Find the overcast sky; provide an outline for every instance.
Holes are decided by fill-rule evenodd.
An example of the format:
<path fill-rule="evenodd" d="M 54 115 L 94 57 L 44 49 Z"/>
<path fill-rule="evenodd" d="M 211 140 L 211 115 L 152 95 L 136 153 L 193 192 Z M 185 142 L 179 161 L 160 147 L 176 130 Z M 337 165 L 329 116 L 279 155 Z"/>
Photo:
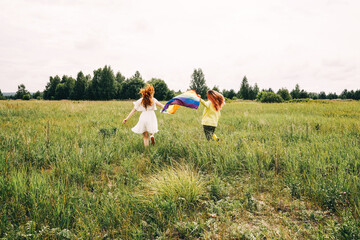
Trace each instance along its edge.
<path fill-rule="evenodd" d="M 74 77 L 81 70 L 86 74 L 92 74 L 93 70 L 109 64 L 115 72 L 119 71 L 127 77 L 131 77 L 137 69 L 146 81 L 154 77 L 164 79 L 171 90 L 186 90 L 189 85 L 192 73 L 195 68 L 202 68 L 209 88 L 217 85 L 222 89 L 239 89 L 242 78 L 246 75 L 251 85 L 257 82 L 260 88 L 272 88 L 276 90 L 282 87 L 293 89 L 296 83 L 308 91 L 340 92 L 344 89 L 360 89 L 360 0 L 354 0 L 221 0 L 217 1 L 207 0 L 116 0 L 0 0 L 0 91 L 13 93 L 22 82 L 29 91 L 44 90 L 50 76 L 67 74 Z"/>

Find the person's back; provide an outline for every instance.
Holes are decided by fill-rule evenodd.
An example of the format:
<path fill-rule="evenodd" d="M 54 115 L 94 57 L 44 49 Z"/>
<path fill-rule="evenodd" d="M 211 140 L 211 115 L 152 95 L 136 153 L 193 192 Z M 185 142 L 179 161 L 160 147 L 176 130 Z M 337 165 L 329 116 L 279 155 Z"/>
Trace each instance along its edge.
<path fill-rule="evenodd" d="M 218 121 L 221 115 L 220 111 L 222 107 L 225 103 L 224 98 L 221 94 L 216 91 L 212 90 L 208 90 L 207 92 L 207 96 L 209 100 L 210 101 L 205 101 L 201 99 L 201 103 L 205 108 L 203 113 L 202 120 L 201 124 L 203 125 L 205 135 L 208 141 L 212 137 L 213 139 L 218 141 L 218 139 L 214 133 L 216 128 L 218 124 Z"/>
<path fill-rule="evenodd" d="M 220 110 L 218 112 L 215 108 L 211 101 L 205 101 L 201 99 L 201 103 L 205 106 L 203 113 L 202 120 L 201 124 L 204 125 L 217 127 L 218 123 L 218 121 L 221 115 Z"/>
<path fill-rule="evenodd" d="M 145 107 L 143 102 L 143 98 L 138 99 L 135 103 L 134 101 L 134 108 L 138 111 L 144 112 L 147 111 L 153 111 L 157 110 L 156 105 L 158 103 L 157 99 L 153 98 L 152 99 L 152 104 Z"/>
<path fill-rule="evenodd" d="M 142 112 L 139 118 L 138 122 L 132 129 L 132 131 L 139 134 L 143 134 L 144 138 L 144 147 L 148 146 L 149 142 L 149 133 L 150 135 L 150 141 L 153 146 L 155 143 L 154 133 L 158 132 L 158 128 L 157 119 L 154 111 L 157 109 L 156 104 L 162 108 L 165 107 L 153 97 L 155 92 L 153 86 L 149 85 L 143 89 L 139 90 L 143 97 L 134 102 L 134 107 L 128 116 L 128 117 L 123 120 L 124 125 L 130 117 L 137 111 L 141 111 Z"/>

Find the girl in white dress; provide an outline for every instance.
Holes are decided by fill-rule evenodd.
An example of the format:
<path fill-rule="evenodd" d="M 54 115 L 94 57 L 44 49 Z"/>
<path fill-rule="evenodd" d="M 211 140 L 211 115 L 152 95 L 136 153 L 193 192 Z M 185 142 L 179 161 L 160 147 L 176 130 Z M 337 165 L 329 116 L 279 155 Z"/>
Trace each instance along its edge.
<path fill-rule="evenodd" d="M 150 135 L 151 146 L 155 144 L 155 140 L 154 135 L 158 130 L 157 118 L 154 111 L 157 110 L 156 105 L 162 108 L 165 106 L 159 102 L 153 97 L 155 92 L 152 85 L 147 85 L 145 88 L 140 90 L 141 95 L 142 93 L 142 98 L 133 103 L 134 107 L 127 117 L 122 121 L 124 125 L 130 117 L 137 111 L 141 111 L 142 112 L 140 116 L 139 120 L 135 127 L 132 128 L 132 131 L 139 134 L 143 134 L 144 140 L 144 145 L 146 148 L 149 144 L 149 133 Z"/>

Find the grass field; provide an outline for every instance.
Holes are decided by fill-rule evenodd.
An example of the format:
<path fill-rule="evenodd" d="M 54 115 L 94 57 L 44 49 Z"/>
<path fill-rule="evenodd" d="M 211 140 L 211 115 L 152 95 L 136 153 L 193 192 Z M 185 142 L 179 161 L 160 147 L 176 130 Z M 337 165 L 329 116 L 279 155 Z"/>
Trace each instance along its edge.
<path fill-rule="evenodd" d="M 138 120 L 139 112 L 125 125 L 120 124 L 132 108 L 132 102 L 111 101 L 107 102 L 39 101 L 0 101 L 0 238 L 11 239 L 247 239 L 360 239 L 360 103 L 355 101 L 349 102 L 315 101 L 307 103 L 264 104 L 252 102 L 232 102 L 225 105 L 216 133 L 221 139 L 220 143 L 206 142 L 200 122 L 202 110 L 180 109 L 173 115 L 157 114 L 160 131 L 156 136 L 156 146 L 144 149 L 141 136 L 133 133 L 131 129 Z"/>

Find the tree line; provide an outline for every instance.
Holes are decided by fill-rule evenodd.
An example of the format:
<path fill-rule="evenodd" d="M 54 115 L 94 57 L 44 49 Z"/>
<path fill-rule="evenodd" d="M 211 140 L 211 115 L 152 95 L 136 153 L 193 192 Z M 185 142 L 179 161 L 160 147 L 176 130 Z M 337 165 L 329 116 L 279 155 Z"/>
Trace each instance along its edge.
<path fill-rule="evenodd" d="M 81 100 L 100 100 L 123 99 L 136 99 L 140 97 L 139 90 L 144 87 L 146 83 L 154 85 L 155 91 L 155 97 L 159 100 L 165 100 L 170 99 L 175 96 L 175 92 L 169 89 L 165 81 L 157 78 L 153 78 L 149 81 L 145 82 L 138 70 L 132 77 L 126 79 L 120 72 L 114 73 L 110 66 L 106 66 L 93 71 L 93 78 L 89 75 L 84 75 L 81 71 L 77 74 L 77 78 L 75 79 L 66 75 L 61 78 L 57 75 L 54 77 L 51 76 L 47 84 L 43 93 L 43 98 L 47 100 L 58 100 L 62 99 Z"/>
<path fill-rule="evenodd" d="M 360 100 L 360 90 L 353 91 L 355 90 L 348 91 L 347 89 L 343 90 L 340 95 L 331 92 L 327 94 L 323 91 L 319 93 L 313 92 L 308 92 L 305 90 L 300 88 L 299 84 L 296 84 L 294 89 L 289 92 L 289 90 L 285 88 L 281 88 L 276 92 L 270 88 L 268 89 L 263 89 L 260 91 L 256 82 L 253 87 L 250 85 L 246 76 L 244 76 L 241 83 L 239 90 L 237 91 L 233 89 L 228 90 L 224 89 L 220 91 L 218 86 L 215 86 L 211 89 L 221 92 L 225 98 L 230 99 L 257 100 L 267 102 L 277 102 L 290 101 L 293 99 L 347 99 Z M 195 69 L 191 77 L 192 77 L 191 82 L 189 88 L 194 90 L 202 96 L 206 96 L 206 92 L 209 88 L 207 87 L 204 75 L 201 69 Z"/>
<path fill-rule="evenodd" d="M 159 100 L 168 100 L 181 93 L 180 91 L 176 92 L 169 89 L 165 81 L 157 78 L 153 78 L 146 82 L 138 71 L 128 79 L 119 72 L 115 74 L 111 67 L 106 66 L 93 71 L 93 77 L 90 74 L 86 75 L 81 71 L 78 73 L 76 79 L 70 76 L 64 75 L 60 78 L 58 75 L 54 76 L 50 76 L 49 80 L 43 92 L 38 91 L 32 94 L 28 92 L 23 84 L 18 86 L 18 90 L 14 96 L 6 97 L 0 92 L 0 99 L 22 99 L 27 100 L 32 99 L 59 100 L 63 99 L 80 100 L 96 100 L 127 99 L 138 99 L 140 96 L 139 92 L 147 83 L 153 85 L 155 89 L 155 98 Z M 294 89 L 290 91 L 284 87 L 275 92 L 270 88 L 260 90 L 256 82 L 252 87 L 245 75 L 241 82 L 240 87 L 237 91 L 233 89 L 228 90 L 224 89 L 221 91 L 218 86 L 214 86 L 213 89 L 222 93 L 226 99 L 232 99 L 257 100 L 264 102 L 275 102 L 290 101 L 294 99 L 349 99 L 360 100 L 360 90 L 343 90 L 341 94 L 331 93 L 327 94 L 323 91 L 319 93 L 304 91 L 297 83 Z M 195 90 L 202 98 L 206 98 L 206 92 L 209 88 L 206 83 L 205 76 L 201 68 L 194 70 L 192 74 L 189 89 Z"/>

